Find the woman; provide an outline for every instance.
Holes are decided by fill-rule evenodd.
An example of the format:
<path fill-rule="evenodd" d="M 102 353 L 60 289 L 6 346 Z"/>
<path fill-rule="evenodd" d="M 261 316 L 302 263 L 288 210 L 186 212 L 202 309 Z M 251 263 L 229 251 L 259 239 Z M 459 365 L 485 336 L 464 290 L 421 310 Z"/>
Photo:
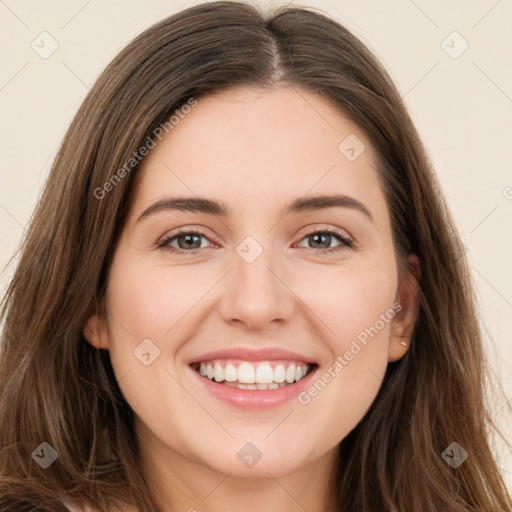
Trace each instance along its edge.
<path fill-rule="evenodd" d="M 418 135 L 389 76 L 366 47 L 345 28 L 316 11 L 293 7 L 265 15 L 244 3 L 216 2 L 191 7 L 149 28 L 128 45 L 104 71 L 80 108 L 63 141 L 22 247 L 19 264 L 4 301 L 0 406 L 1 510 L 108 510 L 169 511 L 184 510 L 435 511 L 511 511 L 511 502 L 486 438 L 487 429 L 494 426 L 482 399 L 486 372 L 477 315 L 461 243 Z"/>

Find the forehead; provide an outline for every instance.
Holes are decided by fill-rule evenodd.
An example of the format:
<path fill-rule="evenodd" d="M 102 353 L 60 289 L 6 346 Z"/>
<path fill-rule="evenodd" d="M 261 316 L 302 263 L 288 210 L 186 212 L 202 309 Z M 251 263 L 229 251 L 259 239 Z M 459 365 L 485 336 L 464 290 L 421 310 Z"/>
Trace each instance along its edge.
<path fill-rule="evenodd" d="M 337 108 L 327 100 L 318 95 L 294 86 L 282 86 L 264 90 L 239 87 L 216 93 L 197 100 L 197 105 L 184 115 L 142 161 L 137 173 L 135 202 L 140 206 L 164 194 L 205 196 L 222 198 L 236 209 L 249 209 L 255 211 L 270 200 L 287 202 L 307 194 L 349 194 L 378 206 L 383 200 L 377 178 L 375 154 L 364 133 Z"/>

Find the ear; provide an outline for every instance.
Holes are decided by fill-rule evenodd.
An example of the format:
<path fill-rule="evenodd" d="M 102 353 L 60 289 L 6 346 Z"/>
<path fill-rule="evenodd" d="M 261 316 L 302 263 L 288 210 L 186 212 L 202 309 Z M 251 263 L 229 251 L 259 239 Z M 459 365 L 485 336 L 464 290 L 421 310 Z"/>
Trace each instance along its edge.
<path fill-rule="evenodd" d="M 94 347 L 100 349 L 109 349 L 109 340 L 108 333 L 105 310 L 103 306 L 99 306 L 95 304 L 89 308 L 88 317 L 83 329 L 83 334 L 86 340 Z"/>
<path fill-rule="evenodd" d="M 388 361 L 393 362 L 403 357 L 409 348 L 418 311 L 419 305 L 419 282 L 421 271 L 418 257 L 414 253 L 408 256 L 408 267 L 404 273 L 399 284 L 397 293 L 396 302 L 400 305 L 400 309 L 396 307 L 397 313 L 392 322 L 389 348 Z"/>

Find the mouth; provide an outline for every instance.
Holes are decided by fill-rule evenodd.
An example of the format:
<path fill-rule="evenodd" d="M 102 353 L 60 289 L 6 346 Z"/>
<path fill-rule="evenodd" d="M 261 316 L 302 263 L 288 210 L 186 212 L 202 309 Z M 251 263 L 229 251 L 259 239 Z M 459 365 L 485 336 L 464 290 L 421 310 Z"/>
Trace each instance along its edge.
<path fill-rule="evenodd" d="M 281 388 L 292 386 L 306 377 L 310 372 L 316 368 L 316 364 L 298 360 L 277 360 L 255 361 L 236 359 L 215 359 L 196 362 L 191 364 L 191 368 L 204 378 L 214 383 L 224 386 L 241 390 L 256 390 L 260 391 L 277 390 Z"/>
<path fill-rule="evenodd" d="M 214 399 L 238 408 L 258 410 L 279 406 L 297 397 L 313 380 L 320 367 L 314 360 L 304 355 L 277 347 L 260 348 L 256 350 L 246 347 L 232 347 L 207 353 L 190 360 L 188 364 L 193 380 L 199 384 L 201 392 Z"/>
<path fill-rule="evenodd" d="M 231 406 L 245 410 L 263 410 L 284 404 L 294 399 L 313 382 L 314 376 L 318 371 L 319 365 L 312 360 L 300 354 L 278 348 L 269 348 L 257 350 L 239 347 L 215 351 L 199 356 L 188 363 L 193 378 L 207 396 Z"/>

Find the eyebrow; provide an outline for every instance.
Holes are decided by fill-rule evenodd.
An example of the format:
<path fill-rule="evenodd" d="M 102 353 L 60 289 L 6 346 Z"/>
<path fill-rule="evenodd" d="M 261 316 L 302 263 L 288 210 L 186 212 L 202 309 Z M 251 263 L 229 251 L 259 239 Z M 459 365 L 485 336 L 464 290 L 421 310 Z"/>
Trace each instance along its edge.
<path fill-rule="evenodd" d="M 223 217 L 229 217 L 232 213 L 224 203 L 210 199 L 198 197 L 166 197 L 157 201 L 144 210 L 139 216 L 136 223 L 158 212 L 175 210 L 180 211 L 187 211 L 197 213 L 203 213 Z M 289 204 L 286 208 L 281 211 L 282 215 L 294 214 L 335 207 L 348 208 L 361 212 L 372 221 L 373 218 L 368 208 L 359 201 L 349 196 L 341 194 L 333 195 L 310 196 L 296 199 Z"/>

